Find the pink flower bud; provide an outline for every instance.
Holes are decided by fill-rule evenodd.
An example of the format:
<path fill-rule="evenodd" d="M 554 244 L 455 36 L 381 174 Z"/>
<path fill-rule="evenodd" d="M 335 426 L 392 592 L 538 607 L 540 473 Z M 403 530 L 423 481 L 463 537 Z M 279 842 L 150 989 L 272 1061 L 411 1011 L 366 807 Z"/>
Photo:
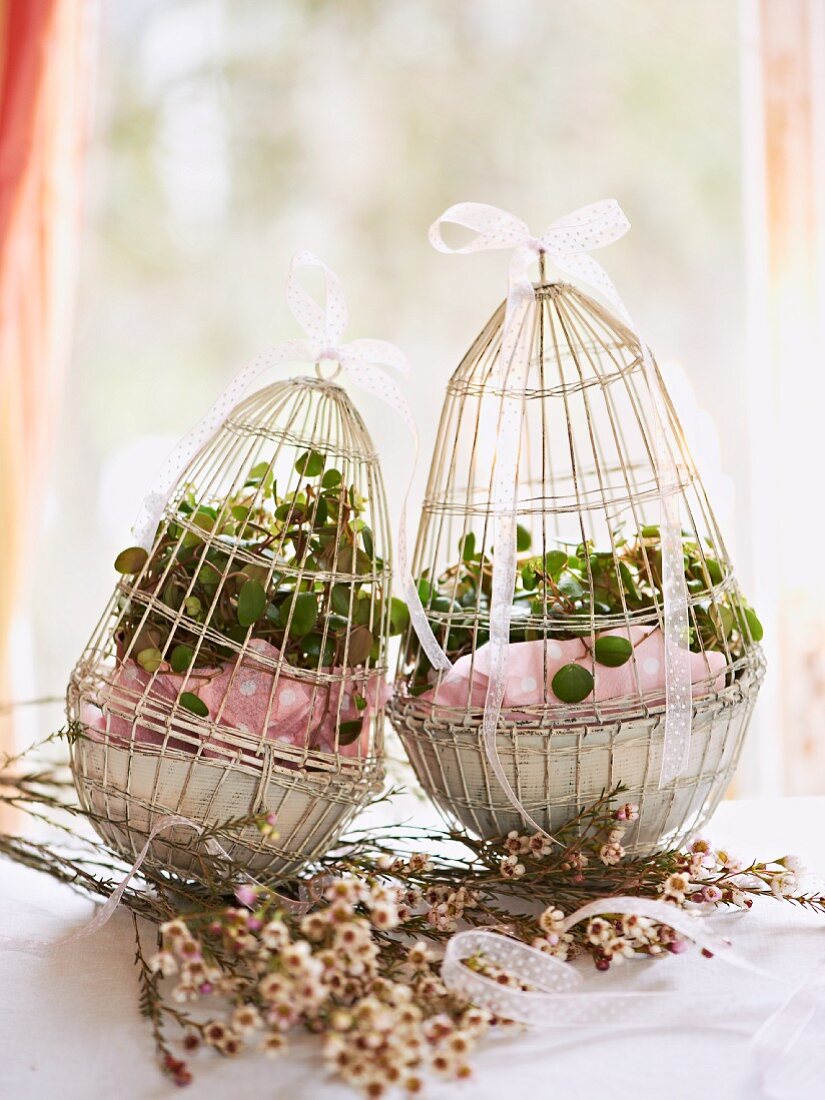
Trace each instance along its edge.
<path fill-rule="evenodd" d="M 249 908 L 253 908 L 257 903 L 257 892 L 253 887 L 246 885 L 242 885 L 237 888 L 235 892 L 235 896 L 239 903 Z"/>

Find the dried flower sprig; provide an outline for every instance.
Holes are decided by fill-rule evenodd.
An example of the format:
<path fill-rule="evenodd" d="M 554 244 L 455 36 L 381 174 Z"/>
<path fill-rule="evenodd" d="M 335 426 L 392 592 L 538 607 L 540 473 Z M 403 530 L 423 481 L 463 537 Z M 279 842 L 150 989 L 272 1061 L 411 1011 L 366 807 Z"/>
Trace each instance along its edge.
<path fill-rule="evenodd" d="M 679 908 L 751 907 L 755 896 L 786 900 L 825 915 L 825 895 L 801 892 L 802 868 L 794 856 L 744 863 L 700 838 L 686 850 L 629 856 L 622 844 L 638 813 L 616 787 L 556 831 L 554 845 L 542 834 L 511 834 L 498 840 L 478 840 L 462 834 L 399 827 L 356 833 L 294 883 L 269 891 L 254 885 L 240 886 L 228 900 L 223 886 L 212 895 L 191 895 L 141 871 L 122 899 L 134 918 L 141 1009 L 151 1028 L 161 1068 L 179 1086 L 193 1080 L 188 1055 L 203 1046 L 230 1058 L 252 1048 L 275 1058 L 288 1048 L 288 1033 L 301 1027 L 319 1035 L 327 1068 L 370 1098 L 395 1089 L 418 1094 L 431 1074 L 459 1080 L 470 1076 L 472 1052 L 488 1028 L 508 1023 L 454 996 L 441 979 L 441 948 L 459 927 L 492 928 L 563 960 L 586 956 L 602 971 L 637 953 L 660 958 L 686 949 L 686 942 L 665 924 L 637 916 L 607 913 L 564 930 L 564 917 L 592 899 L 624 894 L 657 899 Z M 92 896 L 108 896 L 125 868 L 103 845 L 76 833 L 84 813 L 69 800 L 64 770 L 23 757 L 0 767 L 0 800 L 53 825 L 72 847 L 0 833 L 0 852 Z M 519 979 L 477 955 L 465 964 L 506 985 L 519 987 Z M 144 952 L 137 916 L 145 917 L 157 928 L 155 951 Z"/>
<path fill-rule="evenodd" d="M 656 958 L 687 949 L 685 940 L 665 924 L 635 915 L 606 914 L 564 931 L 564 916 L 591 898 L 628 892 L 684 907 L 750 906 L 754 896 L 785 897 L 825 913 L 825 897 L 798 895 L 799 868 L 791 856 L 767 863 L 740 864 L 726 852 L 698 839 L 688 851 L 629 858 L 622 848 L 623 831 L 637 816 L 636 806 L 617 803 L 615 790 L 558 831 L 561 845 L 550 845 L 545 836 L 510 834 L 497 843 L 458 836 L 395 830 L 393 837 L 357 837 L 303 883 L 310 907 L 297 913 L 280 896 L 254 887 L 239 887 L 235 903 L 222 911 L 191 915 L 162 925 L 160 947 L 149 968 L 175 980 L 170 1002 L 209 1012 L 206 1023 L 175 1018 L 190 1034 L 198 1025 L 206 1043 L 225 1055 L 236 1055 L 252 1043 L 273 1057 L 288 1048 L 287 1033 L 298 1026 L 322 1034 L 324 1056 L 330 1068 L 369 1097 L 379 1097 L 392 1087 L 418 1093 L 429 1073 L 461 1080 L 471 1074 L 470 1055 L 487 1028 L 507 1023 L 454 997 L 441 980 L 439 947 L 461 926 L 493 928 L 563 960 L 588 955 L 600 971 L 639 953 Z M 509 986 L 519 986 L 519 979 L 477 957 L 466 964 Z M 460 840 L 473 849 L 469 862 L 438 854 L 445 839 Z M 176 1063 L 169 1071 L 175 1079 L 190 1072 Z M 426 839 L 427 851 L 414 847 Z"/>

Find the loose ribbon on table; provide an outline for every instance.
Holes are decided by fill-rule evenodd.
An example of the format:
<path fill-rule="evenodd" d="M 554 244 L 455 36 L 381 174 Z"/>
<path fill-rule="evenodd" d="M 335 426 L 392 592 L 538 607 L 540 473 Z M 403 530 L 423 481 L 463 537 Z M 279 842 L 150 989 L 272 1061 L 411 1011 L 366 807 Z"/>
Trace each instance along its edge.
<path fill-rule="evenodd" d="M 195 822 L 185 816 L 176 814 L 165 814 L 156 819 L 132 865 L 118 884 L 90 920 L 75 931 L 55 941 L 0 937 L 0 946 L 8 945 L 19 949 L 37 952 L 67 946 L 97 933 L 114 915 L 132 879 L 139 871 L 149 852 L 151 844 L 162 833 L 176 827 L 192 829 L 198 835 L 202 834 L 206 827 Z M 210 855 L 230 861 L 228 854 L 214 837 L 208 837 L 204 842 L 204 848 Z M 259 886 L 256 881 L 245 876 L 244 881 Z M 290 899 L 283 899 L 295 905 Z"/>
<path fill-rule="evenodd" d="M 534 829 L 546 831 L 531 817 L 512 788 L 499 759 L 496 737 L 506 683 L 511 612 L 516 570 L 517 477 L 530 349 L 525 346 L 525 315 L 536 294 L 528 273 L 535 257 L 549 256 L 558 268 L 592 286 L 610 302 L 639 343 L 654 426 L 654 457 L 661 512 L 662 578 L 666 684 L 666 713 L 660 787 L 680 775 L 688 761 L 691 727 L 691 681 L 688 638 L 687 594 L 685 585 L 676 463 L 665 438 L 665 402 L 661 383 L 649 349 L 607 272 L 589 253 L 621 238 L 630 224 L 615 200 L 605 200 L 578 210 L 557 221 L 536 238 L 523 221 L 495 206 L 464 202 L 448 208 L 429 229 L 430 242 L 441 252 L 464 254 L 491 249 L 513 248 L 509 269 L 509 283 L 499 367 L 502 400 L 496 445 L 496 463 L 493 490 L 494 556 L 490 610 L 490 677 L 483 720 L 483 735 L 486 755 L 507 797 Z M 444 224 L 454 224 L 477 233 L 462 247 L 448 247 L 441 234 Z"/>
<path fill-rule="evenodd" d="M 98 931 L 111 919 L 119 905 L 133 877 L 137 874 L 145 859 L 152 843 L 158 835 L 174 827 L 190 828 L 200 835 L 205 828 L 182 815 L 168 814 L 157 819 L 151 828 L 142 847 L 130 869 L 90 920 L 78 930 L 56 942 L 53 946 L 58 947 L 65 946 L 94 934 Z M 210 854 L 228 858 L 218 842 L 211 838 L 204 844 Z"/>
<path fill-rule="evenodd" d="M 114 915 L 133 877 L 138 873 L 148 854 L 153 841 L 161 834 L 175 827 L 191 829 L 200 836 L 205 832 L 206 827 L 183 815 L 169 814 L 160 817 L 155 821 L 147 835 L 143 846 L 126 874 L 90 920 L 74 932 L 55 942 L 41 945 L 51 947 L 62 947 L 97 933 Z M 307 888 L 303 883 L 300 888 L 301 898 L 297 901 L 271 889 L 267 890 L 297 917 L 306 913 L 318 900 L 311 882 Z M 202 843 L 207 854 L 231 864 L 230 856 L 219 842 L 213 837 L 207 837 Z M 243 885 L 262 888 L 262 883 L 243 872 L 238 878 Z"/>
<path fill-rule="evenodd" d="M 500 1017 L 542 1029 L 682 1029 L 693 1024 L 749 1031 L 761 1014 L 748 998 L 734 990 L 709 997 L 706 988 L 693 995 L 684 990 L 662 991 L 583 992 L 583 975 L 570 964 L 498 932 L 480 929 L 458 932 L 448 942 L 441 968 L 441 979 L 451 993 Z M 774 1083 L 784 1080 L 786 1067 L 792 1063 L 799 1068 L 795 1050 L 825 996 L 825 956 L 819 959 L 804 980 L 791 989 L 780 1006 L 763 1020 L 749 1041 L 758 1082 L 768 1096 L 787 1096 L 781 1088 L 775 1092 Z M 563 934 L 585 919 L 600 915 L 640 916 L 674 929 L 704 951 L 763 980 L 778 981 L 778 977 L 755 966 L 734 951 L 729 942 L 706 930 L 703 918 L 661 901 L 628 896 L 600 898 L 581 907 L 560 922 Z M 506 985 L 464 963 L 476 957 L 518 979 L 527 989 Z M 814 1095 L 822 1082 L 814 1069 L 808 1076 L 806 1091 L 794 1095 Z"/>
<path fill-rule="evenodd" d="M 825 994 L 825 956 L 821 956 L 809 971 L 806 978 L 791 991 L 779 1008 L 768 1017 L 751 1039 L 751 1047 L 760 1083 L 768 1096 L 787 1096 L 787 1092 L 782 1088 L 795 1046 L 805 1032 L 818 1009 Z M 808 1066 L 811 1073 L 811 1086 L 805 1091 L 804 1096 L 812 1096 L 821 1091 L 822 1081 L 821 1067 Z M 794 1057 L 793 1064 L 799 1069 L 799 1060 Z"/>
<path fill-rule="evenodd" d="M 576 1028 L 618 1023 L 622 1026 L 661 1025 L 671 1019 L 674 1024 L 684 1024 L 687 1015 L 684 994 L 641 992 L 576 992 L 583 980 L 579 971 L 570 964 L 502 934 L 484 929 L 458 932 L 448 942 L 441 968 L 442 981 L 452 993 L 503 1018 L 544 1028 Z M 704 919 L 664 902 L 627 896 L 601 898 L 574 911 L 561 924 L 563 934 L 585 919 L 604 914 L 643 917 L 669 927 L 694 942 L 697 946 L 734 966 L 764 978 L 773 978 L 734 952 L 729 943 L 704 929 Z M 467 960 L 477 956 L 512 975 L 530 989 L 501 984 L 493 978 L 465 965 Z M 715 1023 L 729 1018 L 732 1004 L 742 1001 L 732 994 L 730 1002 L 716 1003 Z M 696 998 L 704 1022 L 710 1011 L 705 991 Z"/>
<path fill-rule="evenodd" d="M 393 344 L 380 339 L 359 339 L 341 343 L 349 318 L 340 278 L 318 257 L 310 251 L 300 251 L 291 260 L 286 283 L 286 298 L 290 311 L 305 333 L 307 338 L 284 341 L 258 356 L 235 375 L 197 425 L 178 442 L 159 471 L 144 500 L 133 530 L 138 545 L 151 549 L 160 518 L 172 492 L 190 463 L 203 447 L 213 439 L 251 383 L 268 368 L 289 363 L 301 362 L 314 363 L 319 371 L 322 361 L 337 363 L 355 383 L 387 404 L 402 417 L 412 436 L 414 453 L 411 476 L 402 504 L 397 557 L 405 597 L 416 632 L 434 667 L 445 670 L 450 664 L 434 636 L 409 569 L 407 543 L 407 504 L 418 455 L 418 436 L 415 421 L 406 399 L 395 381 L 383 368 L 390 368 L 406 376 L 409 362 L 403 352 Z M 322 307 L 301 285 L 296 272 L 307 267 L 320 268 L 324 275 L 325 301 Z"/>

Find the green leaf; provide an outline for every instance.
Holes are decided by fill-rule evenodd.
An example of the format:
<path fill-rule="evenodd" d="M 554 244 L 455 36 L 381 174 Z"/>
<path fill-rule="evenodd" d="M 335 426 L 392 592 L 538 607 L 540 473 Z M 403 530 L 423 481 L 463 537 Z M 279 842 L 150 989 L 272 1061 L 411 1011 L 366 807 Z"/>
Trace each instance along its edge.
<path fill-rule="evenodd" d="M 392 596 L 390 606 L 390 634 L 395 635 L 403 633 L 409 625 L 410 621 L 410 617 L 408 607 L 404 601 Z"/>
<path fill-rule="evenodd" d="M 338 742 L 340 746 L 347 746 L 353 744 L 361 734 L 363 723 L 361 719 L 357 719 L 340 723 L 338 729 Z"/>
<path fill-rule="evenodd" d="M 552 681 L 552 689 L 557 698 L 562 702 L 569 704 L 575 704 L 581 702 L 592 692 L 594 685 L 593 677 L 588 670 L 579 665 L 571 663 L 559 668 Z"/>
<path fill-rule="evenodd" d="M 734 615 L 732 610 L 725 604 L 720 604 L 711 607 L 709 614 L 716 630 L 724 639 L 728 638 L 734 626 Z"/>
<path fill-rule="evenodd" d="M 352 631 L 348 639 L 347 662 L 350 667 L 364 663 L 370 655 L 374 640 L 371 632 L 366 625 L 358 625 Z"/>
<path fill-rule="evenodd" d="M 454 608 L 454 604 L 452 600 L 447 597 L 438 595 L 432 602 L 431 606 L 433 611 L 441 613 L 451 612 Z"/>
<path fill-rule="evenodd" d="M 361 592 L 356 599 L 353 610 L 352 622 L 358 624 L 368 625 L 370 621 L 372 609 L 372 602 L 367 593 Z"/>
<path fill-rule="evenodd" d="M 608 667 L 618 667 L 626 663 L 632 655 L 633 649 L 632 645 L 628 639 L 620 636 L 607 635 L 597 638 L 594 647 L 594 654 L 597 662 Z"/>
<path fill-rule="evenodd" d="M 712 584 L 717 585 L 722 583 L 724 576 L 722 568 L 720 564 L 717 560 L 708 557 L 705 561 L 705 565 Z"/>
<path fill-rule="evenodd" d="M 269 470 L 269 462 L 263 461 L 254 466 L 250 471 L 246 480 L 246 485 L 256 485 L 263 481 Z"/>
<path fill-rule="evenodd" d="M 319 611 L 317 598 L 315 594 L 308 592 L 300 592 L 287 599 L 281 607 L 280 612 L 281 624 L 286 628 L 289 622 L 290 637 L 300 638 L 312 631 L 318 620 Z M 292 617 L 290 622 L 290 612 Z"/>
<path fill-rule="evenodd" d="M 658 539 L 661 531 L 657 525 L 646 525 L 641 527 L 640 534 L 643 539 Z"/>
<path fill-rule="evenodd" d="M 751 636 L 754 642 L 760 642 L 763 638 L 764 634 L 764 630 L 762 625 L 756 614 L 749 608 L 745 608 L 744 613 Z"/>
<path fill-rule="evenodd" d="M 423 606 L 427 606 L 433 598 L 436 592 L 431 582 L 425 578 L 421 578 L 418 583 L 418 594 Z"/>
<path fill-rule="evenodd" d="M 301 646 L 302 652 L 311 665 L 322 667 L 331 667 L 334 661 L 334 647 L 329 639 L 322 645 L 321 634 L 310 634 L 302 640 Z"/>
<path fill-rule="evenodd" d="M 574 600 L 580 598 L 584 593 L 584 588 L 575 576 L 568 574 L 558 582 L 559 591 L 568 598 Z"/>
<path fill-rule="evenodd" d="M 140 651 L 137 656 L 137 663 L 146 671 L 153 674 L 160 666 L 163 659 L 160 650 L 156 648 L 147 648 Z"/>
<path fill-rule="evenodd" d="M 544 560 L 544 568 L 547 573 L 555 579 L 558 579 L 562 571 L 568 564 L 568 556 L 565 552 L 558 550 L 553 550 L 546 554 Z"/>
<path fill-rule="evenodd" d="M 165 605 L 174 610 L 178 610 L 183 602 L 183 589 L 177 585 L 174 576 L 167 583 L 164 587 L 162 598 Z"/>
<path fill-rule="evenodd" d="M 328 507 L 326 498 L 322 496 L 318 496 L 317 501 L 312 519 L 314 527 L 319 528 L 325 526 L 328 516 Z"/>
<path fill-rule="evenodd" d="M 620 576 L 626 591 L 632 600 L 637 600 L 640 598 L 633 574 L 625 562 L 619 562 L 619 568 Z"/>
<path fill-rule="evenodd" d="M 209 714 L 208 706 L 197 695 L 191 692 L 183 692 L 179 698 L 180 705 L 194 714 L 201 717 L 207 717 Z"/>
<path fill-rule="evenodd" d="M 170 664 L 174 673 L 182 673 L 191 666 L 194 656 L 194 651 L 190 646 L 183 644 L 179 644 L 174 647 L 170 656 Z"/>
<path fill-rule="evenodd" d="M 195 514 L 190 517 L 190 521 L 199 531 L 187 531 L 183 538 L 182 545 L 186 548 L 190 548 L 199 544 L 203 541 L 203 535 L 197 532 L 200 531 L 206 533 L 210 532 L 214 529 L 216 521 L 214 517 L 204 510 L 200 509 Z"/>
<path fill-rule="evenodd" d="M 529 530 L 521 525 L 517 525 L 516 545 L 518 552 L 525 552 L 529 550 L 532 544 L 532 536 Z"/>
<path fill-rule="evenodd" d="M 334 468 L 330 468 L 324 472 L 321 484 L 324 489 L 329 489 L 338 487 L 342 481 L 342 475 L 340 471 Z"/>
<path fill-rule="evenodd" d="M 208 587 L 214 587 L 218 585 L 221 579 L 221 573 L 211 564 L 207 562 L 200 568 L 197 576 L 200 583 Z"/>
<path fill-rule="evenodd" d="M 372 532 L 368 526 L 364 526 L 361 533 L 362 542 L 366 553 L 371 560 L 374 556 L 374 542 Z"/>
<path fill-rule="evenodd" d="M 353 693 L 353 701 L 358 711 L 363 711 L 367 706 L 367 699 L 363 696 L 357 693 Z"/>
<path fill-rule="evenodd" d="M 459 544 L 459 550 L 462 560 L 466 562 L 473 560 L 475 555 L 476 539 L 474 532 L 469 532 L 460 539 Z"/>
<path fill-rule="evenodd" d="M 337 568 L 340 573 L 368 574 L 372 569 L 372 560 L 361 550 L 357 550 L 348 544 L 340 548 L 337 559 Z"/>
<path fill-rule="evenodd" d="M 324 471 L 325 461 L 323 455 L 315 451 L 307 451 L 299 457 L 295 464 L 296 471 L 303 476 L 310 478 L 320 475 Z"/>
<path fill-rule="evenodd" d="M 331 603 L 335 612 L 347 618 L 350 612 L 350 601 L 352 589 L 349 585 L 340 584 L 333 586 L 331 593 Z"/>
<path fill-rule="evenodd" d="M 521 569 L 521 575 L 523 588 L 527 591 L 531 591 L 536 588 L 538 581 L 535 569 L 533 565 L 528 563 Z"/>
<path fill-rule="evenodd" d="M 118 554 L 114 563 L 114 568 L 120 573 L 126 575 L 133 575 L 138 573 L 142 570 L 148 559 L 148 553 L 143 547 L 129 547 Z"/>
<path fill-rule="evenodd" d="M 243 584 L 238 595 L 237 618 L 241 626 L 248 627 L 262 617 L 266 608 L 266 593 L 263 585 L 258 580 L 250 579 Z"/>
<path fill-rule="evenodd" d="M 242 570 L 243 575 L 250 580 L 255 580 L 265 585 L 269 578 L 269 570 L 267 566 L 263 565 L 246 564 Z M 279 578 L 277 574 L 272 577 L 273 586 L 279 584 Z"/>

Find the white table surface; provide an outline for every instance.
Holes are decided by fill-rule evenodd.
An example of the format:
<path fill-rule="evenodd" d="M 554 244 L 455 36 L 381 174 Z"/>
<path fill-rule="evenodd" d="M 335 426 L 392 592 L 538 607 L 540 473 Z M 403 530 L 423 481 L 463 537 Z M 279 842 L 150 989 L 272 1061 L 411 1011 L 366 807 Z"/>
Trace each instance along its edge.
<path fill-rule="evenodd" d="M 84 924 L 94 907 L 46 877 L 0 859 L 0 1097 L 4 1100 L 94 1100 L 111 1097 L 153 1100 L 179 1095 L 206 1100 L 235 1096 L 288 1100 L 344 1100 L 357 1094 L 324 1076 L 316 1039 L 298 1035 L 288 1056 L 273 1062 L 251 1053 L 231 1062 L 205 1050 L 189 1060 L 196 1079 L 186 1091 L 177 1090 L 157 1069 L 146 1022 L 139 1016 L 130 917 L 121 911 L 95 936 L 52 951 L 31 946 L 31 940 L 54 941 Z M 633 1098 L 756 1100 L 759 1096 L 825 1097 L 825 1074 L 812 1078 L 812 1068 L 825 1049 L 825 1007 L 820 1007 L 798 1048 L 794 1064 L 771 1078 L 771 1091 L 766 1093 L 755 1076 L 748 1035 L 688 1019 L 680 1030 L 569 1035 L 531 1033 L 485 1043 L 474 1058 L 475 1078 L 461 1086 L 437 1082 L 426 1093 L 435 1100 L 502 1100 L 553 1097 L 562 1100 Z M 604 976 L 585 970 L 588 986 L 606 990 L 617 982 L 638 989 L 704 990 L 711 1005 L 715 991 L 742 990 L 744 1015 L 766 1016 L 825 953 L 825 919 L 767 899 L 751 912 L 714 917 L 714 927 L 733 938 L 737 951 L 780 980 L 764 981 L 690 952 L 659 962 L 630 962 Z M 825 797 L 723 803 L 705 834 L 745 858 L 797 853 L 817 874 L 825 874 Z"/>

